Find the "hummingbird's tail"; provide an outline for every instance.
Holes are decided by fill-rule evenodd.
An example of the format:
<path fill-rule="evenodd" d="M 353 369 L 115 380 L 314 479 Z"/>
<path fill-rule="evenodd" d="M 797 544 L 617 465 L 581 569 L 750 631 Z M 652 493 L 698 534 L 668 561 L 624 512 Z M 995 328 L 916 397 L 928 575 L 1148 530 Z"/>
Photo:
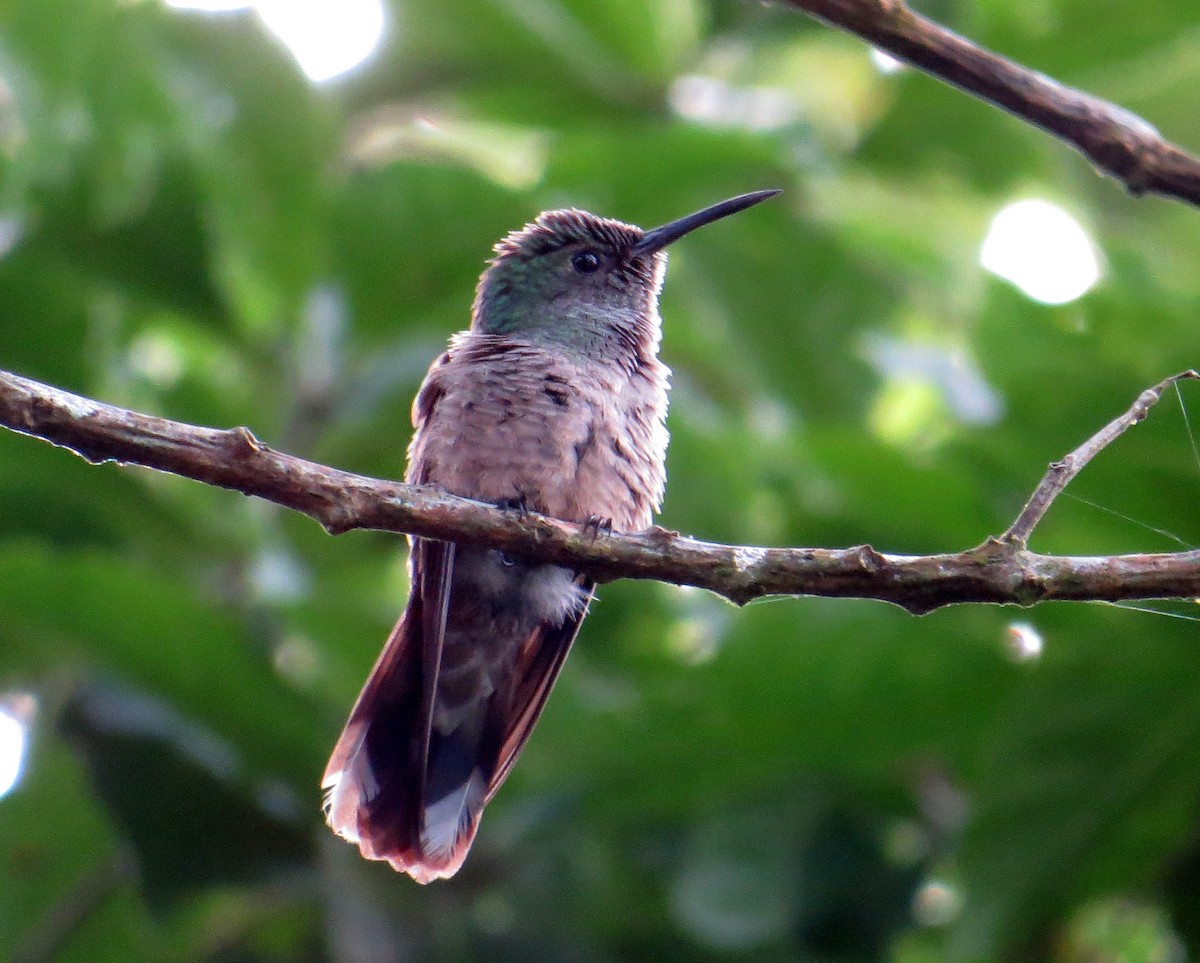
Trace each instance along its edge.
<path fill-rule="evenodd" d="M 357 844 L 365 858 L 386 860 L 421 883 L 451 876 L 461 867 L 475 835 L 483 808 L 502 783 L 538 717 L 586 610 L 593 585 L 557 567 L 517 563 L 497 553 L 419 538 L 413 548 L 411 600 L 371 672 L 332 755 L 323 780 L 327 821 L 336 833 Z"/>
<path fill-rule="evenodd" d="M 327 822 L 336 834 L 358 845 L 364 858 L 387 861 L 422 883 L 453 874 L 460 867 L 473 838 L 477 818 L 468 822 L 466 839 L 443 841 L 428 855 L 422 843 L 421 784 L 424 776 L 420 755 L 422 666 L 418 602 L 414 600 L 391 633 L 335 746 L 321 783 L 326 792 L 324 807 Z"/>

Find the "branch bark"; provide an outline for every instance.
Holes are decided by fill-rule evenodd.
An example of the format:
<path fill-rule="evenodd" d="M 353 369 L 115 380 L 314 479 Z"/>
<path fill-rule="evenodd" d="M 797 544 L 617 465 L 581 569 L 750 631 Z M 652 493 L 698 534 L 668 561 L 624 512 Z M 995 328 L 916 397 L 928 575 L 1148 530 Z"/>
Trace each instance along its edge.
<path fill-rule="evenodd" d="M 1148 122 L 1117 105 L 1065 85 L 981 47 L 909 9 L 903 0 L 784 0 L 791 5 L 836 28 L 844 30 L 942 80 L 1003 109 L 1056 136 L 1086 156 L 1098 170 L 1121 181 L 1132 194 L 1152 193 L 1200 205 L 1200 161 L 1167 140 Z"/>
<path fill-rule="evenodd" d="M 1026 539 L 1050 503 L 1087 461 L 1146 414 L 1166 386 L 1197 373 L 1183 372 L 1142 393 L 1131 408 L 1050 469 L 1018 520 L 1004 535 L 963 552 L 929 556 L 885 555 L 866 545 L 843 549 L 749 547 L 706 543 L 655 527 L 643 533 L 598 535 L 580 526 L 536 515 L 525 516 L 446 493 L 348 473 L 272 450 L 243 428 L 221 430 L 184 424 L 111 406 L 0 371 L 0 425 L 59 445 L 94 463 L 113 461 L 156 469 L 259 497 L 311 516 L 333 534 L 356 529 L 374 529 L 484 545 L 577 568 L 602 581 L 625 578 L 651 579 L 708 589 L 740 604 L 766 595 L 809 595 L 873 599 L 894 603 L 918 615 L 949 604 L 975 602 L 1030 604 L 1047 600 L 1105 601 L 1200 597 L 1200 551 L 1096 557 L 1043 556 L 1026 550 Z"/>

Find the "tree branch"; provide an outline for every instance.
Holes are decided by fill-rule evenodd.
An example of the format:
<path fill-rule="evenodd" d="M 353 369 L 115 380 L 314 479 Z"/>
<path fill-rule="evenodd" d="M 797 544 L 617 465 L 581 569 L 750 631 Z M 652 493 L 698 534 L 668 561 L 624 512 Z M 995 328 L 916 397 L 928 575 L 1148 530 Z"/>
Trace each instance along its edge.
<path fill-rule="evenodd" d="M 434 490 L 347 473 L 272 450 L 243 428 L 222 430 L 193 426 L 113 407 L 0 370 L 0 425 L 57 444 L 96 464 L 111 461 L 144 466 L 259 497 L 311 516 L 334 535 L 354 529 L 371 529 L 480 544 L 581 569 L 602 581 L 624 578 L 651 579 L 708 589 L 740 604 L 769 594 L 864 598 L 891 602 L 919 614 L 950 604 L 976 602 L 1029 604 L 1052 599 L 1081 601 L 1200 597 L 1200 551 L 1100 557 L 1041 556 L 1024 548 L 1028 535 L 1054 498 L 1088 460 L 1145 416 L 1167 385 L 1196 375 L 1193 371 L 1174 376 L 1140 395 L 1132 408 L 1051 468 L 1017 521 L 1002 537 L 960 553 L 929 556 L 885 555 L 866 545 L 843 549 L 745 547 L 706 543 L 655 527 L 643 533 L 598 536 L 583 527 L 537 515 L 526 516 Z"/>
<path fill-rule="evenodd" d="M 1097 432 L 1075 450 L 1059 461 L 1051 463 L 1045 475 L 1017 518 L 999 540 L 1024 548 L 1034 529 L 1056 498 L 1091 460 L 1126 431 L 1144 419 L 1161 398 L 1163 391 L 1183 380 L 1200 380 L 1200 372 L 1188 370 L 1167 378 L 1143 392 L 1129 409 Z"/>
<path fill-rule="evenodd" d="M 1154 127 L 1133 113 L 1102 99 L 1074 89 L 983 48 L 909 9 L 902 0 L 785 0 L 792 5 L 833 26 L 856 35 L 879 48 L 948 83 L 1000 107 L 1063 140 L 1086 156 L 1098 170 L 1121 181 L 1132 194 L 1153 193 L 1200 205 L 1200 161 L 1164 139 Z"/>

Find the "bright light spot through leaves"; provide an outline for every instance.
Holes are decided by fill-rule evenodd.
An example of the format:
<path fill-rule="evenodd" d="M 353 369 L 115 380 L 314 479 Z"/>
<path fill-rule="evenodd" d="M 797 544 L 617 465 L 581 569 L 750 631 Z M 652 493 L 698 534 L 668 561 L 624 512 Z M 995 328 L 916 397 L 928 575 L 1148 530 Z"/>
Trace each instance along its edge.
<path fill-rule="evenodd" d="M 1063 209 L 1047 201 L 1029 199 L 1008 204 L 993 219 L 980 252 L 980 264 L 988 271 L 1007 280 L 1032 299 L 1050 305 L 1064 304 L 1079 298 L 1094 286 L 1100 276 L 1100 264 L 1095 246 L 1080 224 Z"/>
<path fill-rule="evenodd" d="M 377 47 L 384 32 L 385 18 L 382 0 L 260 0 L 250 3 L 233 0 L 164 0 L 169 7 L 217 12 L 254 9 L 267 27 L 287 46 L 306 75 L 315 82 L 325 81 L 346 73 L 366 60 Z"/>
<path fill-rule="evenodd" d="M 913 913 L 918 922 L 924 926 L 943 926 L 951 922 L 958 914 L 961 908 L 961 900 L 956 890 L 945 883 L 931 879 L 921 886 L 915 895 L 913 905 Z"/>
<path fill-rule="evenodd" d="M 1022 662 L 1036 659 L 1041 655 L 1043 648 L 1043 639 L 1039 631 L 1027 622 L 1012 622 L 1007 629 L 1007 641 L 1010 654 L 1014 660 Z"/>
<path fill-rule="evenodd" d="M 28 739 L 28 725 L 36 707 L 34 698 L 24 693 L 0 700 L 0 798 L 9 793 L 20 780 Z"/>
<path fill-rule="evenodd" d="M 880 72 L 885 75 L 895 74 L 906 69 L 908 65 L 903 61 L 877 48 L 872 48 L 870 52 L 871 61 Z"/>

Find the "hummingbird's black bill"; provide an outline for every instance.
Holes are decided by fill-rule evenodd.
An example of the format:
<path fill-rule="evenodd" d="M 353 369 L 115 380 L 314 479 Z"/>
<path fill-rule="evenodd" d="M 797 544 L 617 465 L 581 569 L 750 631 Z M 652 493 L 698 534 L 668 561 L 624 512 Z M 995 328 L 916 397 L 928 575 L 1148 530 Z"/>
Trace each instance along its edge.
<path fill-rule="evenodd" d="M 780 193 L 779 189 L 768 189 L 744 194 L 718 203 L 648 231 L 643 236 L 632 248 L 632 252 L 636 257 L 655 253 L 695 229 L 727 216 L 744 210 Z"/>

